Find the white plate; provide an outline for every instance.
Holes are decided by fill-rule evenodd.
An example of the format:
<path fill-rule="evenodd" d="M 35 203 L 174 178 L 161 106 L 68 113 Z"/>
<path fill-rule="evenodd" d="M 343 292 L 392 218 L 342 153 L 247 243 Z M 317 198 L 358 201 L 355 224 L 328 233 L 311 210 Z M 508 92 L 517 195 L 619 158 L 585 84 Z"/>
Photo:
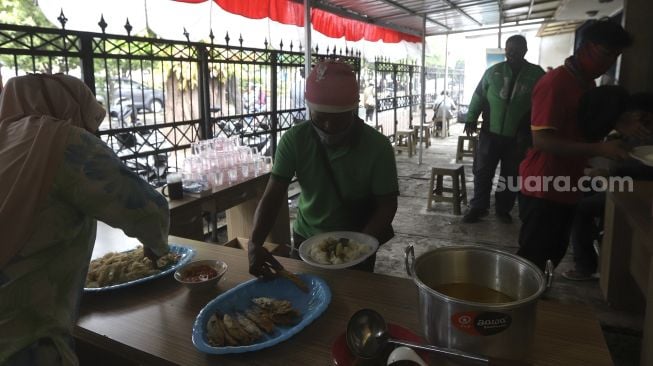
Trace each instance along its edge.
<path fill-rule="evenodd" d="M 653 145 L 649 145 L 647 146 L 641 146 L 633 148 L 630 154 L 634 159 L 638 160 L 644 164 L 653 167 Z"/>
<path fill-rule="evenodd" d="M 376 252 L 379 245 L 378 240 L 370 235 L 358 232 L 344 231 L 334 231 L 332 232 L 326 232 L 313 236 L 302 243 L 299 248 L 299 254 L 302 260 L 311 265 L 322 268 L 333 269 L 341 269 L 353 266 L 362 262 Z M 315 245 L 317 245 L 329 237 L 336 239 L 345 238 L 368 246 L 370 250 L 365 254 L 350 262 L 338 264 L 324 264 L 314 261 L 309 254 L 310 249 Z"/>

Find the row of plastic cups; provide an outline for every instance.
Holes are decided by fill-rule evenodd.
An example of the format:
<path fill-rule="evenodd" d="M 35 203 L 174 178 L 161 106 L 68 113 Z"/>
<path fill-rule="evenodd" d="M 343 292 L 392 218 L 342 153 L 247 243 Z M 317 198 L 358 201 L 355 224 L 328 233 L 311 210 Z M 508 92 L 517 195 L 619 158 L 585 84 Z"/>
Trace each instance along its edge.
<path fill-rule="evenodd" d="M 238 163 L 227 166 L 222 166 L 218 165 L 197 169 L 187 170 L 185 168 L 182 172 L 182 180 L 185 187 L 195 187 L 199 186 L 207 188 L 209 187 L 213 188 L 222 186 L 227 184 L 231 184 L 269 172 L 272 166 L 272 161 L 270 157 L 263 157 L 254 161 Z"/>

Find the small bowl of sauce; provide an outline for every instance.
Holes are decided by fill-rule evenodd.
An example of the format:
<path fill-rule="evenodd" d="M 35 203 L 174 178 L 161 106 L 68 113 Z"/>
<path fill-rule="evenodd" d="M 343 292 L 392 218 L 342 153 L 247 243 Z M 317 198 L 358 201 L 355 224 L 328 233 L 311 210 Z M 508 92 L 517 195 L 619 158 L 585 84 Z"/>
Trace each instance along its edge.
<path fill-rule="evenodd" d="M 199 261 L 194 261 L 178 269 L 174 274 L 174 279 L 183 284 L 191 290 L 214 288 L 215 286 L 226 272 L 228 267 L 225 262 L 218 260 L 197 260 Z"/>

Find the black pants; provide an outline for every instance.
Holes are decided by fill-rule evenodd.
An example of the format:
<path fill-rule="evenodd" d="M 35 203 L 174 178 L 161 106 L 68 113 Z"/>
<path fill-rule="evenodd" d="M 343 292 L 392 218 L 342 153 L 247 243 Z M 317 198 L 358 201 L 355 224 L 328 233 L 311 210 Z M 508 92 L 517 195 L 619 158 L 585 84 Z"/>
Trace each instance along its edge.
<path fill-rule="evenodd" d="M 601 222 L 605 208 L 605 193 L 601 192 L 583 198 L 578 204 L 576 210 L 571 233 L 571 242 L 574 252 L 575 269 L 579 272 L 586 273 L 596 273 L 598 265 L 598 258 L 593 245 L 595 239 L 598 239 L 600 230 L 602 225 L 597 225 L 597 219 Z"/>
<path fill-rule="evenodd" d="M 522 224 L 519 236 L 519 248 L 517 255 L 527 259 L 537 265 L 540 269 L 544 270 L 546 261 L 550 259 L 556 267 L 559 264 L 566 252 L 575 211 L 575 205 L 563 204 L 548 200 L 523 195 L 519 195 L 519 207 Z"/>
<path fill-rule="evenodd" d="M 366 116 L 366 121 L 371 121 L 373 118 L 375 107 L 373 106 L 365 106 Z"/>
<path fill-rule="evenodd" d="M 354 266 L 348 268 L 348 269 L 361 270 L 361 271 L 374 272 L 375 263 L 376 259 L 376 253 L 375 253 L 369 257 L 364 261 Z M 293 231 L 293 238 L 294 244 L 293 249 L 291 252 L 291 258 L 300 259 L 298 249 L 302 242 L 303 242 L 307 239 Z"/>
<path fill-rule="evenodd" d="M 526 146 L 517 138 L 504 137 L 496 134 L 481 130 L 473 164 L 474 182 L 474 195 L 470 202 L 471 209 L 486 210 L 490 207 L 490 196 L 497 165 L 501 162 L 500 175 L 508 182 L 515 182 L 519 174 L 519 166 L 525 154 Z M 497 213 L 509 213 L 516 202 L 517 190 L 507 189 L 495 192 L 495 209 Z M 516 182 L 507 187 L 516 186 Z"/>

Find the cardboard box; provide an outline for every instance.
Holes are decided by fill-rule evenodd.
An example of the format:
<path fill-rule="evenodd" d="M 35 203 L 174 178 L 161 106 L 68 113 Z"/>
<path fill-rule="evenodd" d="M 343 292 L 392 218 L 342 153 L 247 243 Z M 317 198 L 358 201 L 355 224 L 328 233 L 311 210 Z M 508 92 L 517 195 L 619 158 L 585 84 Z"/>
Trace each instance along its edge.
<path fill-rule="evenodd" d="M 282 244 L 277 244 L 265 242 L 263 246 L 272 254 L 276 256 L 289 257 L 290 251 L 290 247 L 286 245 Z M 231 240 L 224 244 L 224 246 L 235 248 L 239 248 L 247 251 L 247 244 L 249 240 L 248 238 L 243 238 L 239 237 Z"/>

